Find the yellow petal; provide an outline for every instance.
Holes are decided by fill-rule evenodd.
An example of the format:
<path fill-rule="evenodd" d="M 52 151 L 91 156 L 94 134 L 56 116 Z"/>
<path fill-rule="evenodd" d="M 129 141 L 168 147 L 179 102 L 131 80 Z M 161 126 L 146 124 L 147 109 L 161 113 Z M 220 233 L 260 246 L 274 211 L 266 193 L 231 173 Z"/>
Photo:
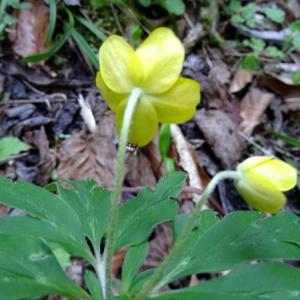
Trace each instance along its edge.
<path fill-rule="evenodd" d="M 112 35 L 104 42 L 100 48 L 99 54 L 100 56 L 100 70 L 102 78 L 107 86 L 113 91 L 117 93 L 130 93 L 133 87 L 139 85 L 141 76 L 141 65 L 138 57 L 132 47 L 121 37 L 116 35 Z"/>
<path fill-rule="evenodd" d="M 145 91 L 146 93 L 155 94 L 160 94 L 168 90 L 177 80 L 182 70 L 184 58 L 184 47 L 180 41 L 170 29 L 166 28 L 158 28 L 152 32 L 138 48 L 136 52 L 140 59 L 142 66 L 142 70 L 143 76 L 141 86 Z"/>
<path fill-rule="evenodd" d="M 253 176 L 257 176 L 261 178 L 265 178 L 271 183 L 280 191 L 287 191 L 291 189 L 296 186 L 297 180 L 297 171 L 293 167 L 286 163 L 280 160 L 270 156 L 258 156 L 254 157 L 251 157 L 247 159 L 239 165 L 237 169 L 247 173 L 253 173 Z"/>
<path fill-rule="evenodd" d="M 157 132 L 158 128 L 158 124 L 157 115 L 153 106 L 146 98 L 142 97 L 138 103 L 138 104 L 133 117 L 128 140 L 131 143 L 136 144 L 140 146 L 143 146 L 147 144 L 153 139 Z M 120 104 L 116 116 L 116 128 L 118 133 L 120 133 L 123 118 L 125 109 L 127 103 L 127 99 Z"/>
<path fill-rule="evenodd" d="M 125 99 L 128 97 L 128 94 L 119 94 L 114 92 L 105 84 L 103 80 L 100 72 L 97 73 L 96 82 L 97 86 L 100 91 L 102 96 L 105 100 L 112 111 L 116 112 L 119 104 Z"/>
<path fill-rule="evenodd" d="M 200 101 L 200 84 L 193 80 L 186 78 L 180 77 L 172 88 L 165 93 L 155 96 L 148 96 L 157 113 L 159 123 L 181 123 L 185 122 L 193 117 L 197 105 Z"/>
<path fill-rule="evenodd" d="M 275 213 L 282 209 L 286 203 L 286 198 L 284 194 L 280 191 L 269 181 L 263 177 L 254 175 L 253 173 L 247 174 L 246 173 L 245 177 L 235 182 L 235 186 L 240 194 L 247 203 L 254 208 L 260 211 L 270 213 Z"/>

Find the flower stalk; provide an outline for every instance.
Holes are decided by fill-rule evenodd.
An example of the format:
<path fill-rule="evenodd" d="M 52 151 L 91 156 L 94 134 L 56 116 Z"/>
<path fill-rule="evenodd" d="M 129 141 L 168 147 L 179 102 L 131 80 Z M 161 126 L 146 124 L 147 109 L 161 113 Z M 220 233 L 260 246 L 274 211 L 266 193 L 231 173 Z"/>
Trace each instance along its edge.
<path fill-rule="evenodd" d="M 118 152 L 114 190 L 112 196 L 112 204 L 110 220 L 108 227 L 106 239 L 106 243 L 104 255 L 105 265 L 105 278 L 106 278 L 104 290 L 104 300 L 112 296 L 112 260 L 114 248 L 114 244 L 116 231 L 118 222 L 119 208 L 120 201 L 123 181 L 124 177 L 125 161 L 126 148 L 132 119 L 139 100 L 143 94 L 143 90 L 140 88 L 133 88 L 128 101 L 123 118 L 120 136 Z"/>
<path fill-rule="evenodd" d="M 212 179 L 209 183 L 197 202 L 196 206 L 186 225 L 185 226 L 180 235 L 171 249 L 168 255 L 149 280 L 145 284 L 141 291 L 136 296 L 136 298 L 141 298 L 145 297 L 151 293 L 162 287 L 165 283 L 164 278 L 166 274 L 165 273 L 168 269 L 169 265 L 173 263 L 173 259 L 176 257 L 177 253 L 185 243 L 189 235 L 192 230 L 201 210 L 203 206 L 208 200 L 210 196 L 220 181 L 226 179 L 230 179 L 239 180 L 241 177 L 241 173 L 237 171 L 222 171 L 212 178 Z"/>

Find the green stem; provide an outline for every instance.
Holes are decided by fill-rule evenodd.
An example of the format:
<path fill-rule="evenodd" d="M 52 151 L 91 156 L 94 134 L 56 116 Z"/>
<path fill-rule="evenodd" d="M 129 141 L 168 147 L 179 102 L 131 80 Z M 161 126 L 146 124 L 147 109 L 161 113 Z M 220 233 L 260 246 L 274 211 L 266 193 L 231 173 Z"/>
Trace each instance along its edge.
<path fill-rule="evenodd" d="M 104 263 L 102 257 L 100 253 L 100 249 L 99 249 L 96 247 L 94 247 L 95 256 L 96 262 L 94 265 L 94 268 L 96 272 L 97 277 L 99 282 L 102 298 L 103 299 L 105 299 L 105 293 L 106 281 L 105 274 Z"/>
<path fill-rule="evenodd" d="M 112 261 L 114 246 L 115 234 L 117 227 L 119 211 L 119 207 L 121 195 L 121 191 L 124 177 L 125 161 L 126 148 L 128 140 L 128 136 L 130 131 L 130 127 L 135 109 L 140 98 L 143 93 L 143 90 L 139 88 L 134 88 L 132 91 L 127 104 L 124 115 L 121 129 L 116 170 L 116 175 L 115 180 L 114 191 L 112 197 L 112 206 L 110 220 L 108 227 L 106 239 L 105 254 L 104 256 L 105 260 L 105 275 L 106 279 L 105 294 L 104 298 L 106 299 L 112 296 Z"/>
<path fill-rule="evenodd" d="M 161 287 L 160 283 L 164 278 L 166 274 L 165 273 L 173 262 L 173 260 L 176 256 L 178 251 L 180 250 L 183 245 L 184 247 L 187 239 L 188 239 L 189 235 L 192 230 L 202 208 L 204 204 L 208 201 L 209 197 L 212 193 L 215 188 L 220 181 L 226 179 L 239 179 L 241 175 L 236 171 L 222 171 L 212 178 L 208 185 L 200 197 L 192 214 L 189 219 L 189 220 L 183 229 L 179 237 L 171 249 L 168 255 L 149 280 L 145 284 L 140 292 L 136 296 L 136 298 L 141 298 L 145 297 L 152 291 L 157 289 Z"/>

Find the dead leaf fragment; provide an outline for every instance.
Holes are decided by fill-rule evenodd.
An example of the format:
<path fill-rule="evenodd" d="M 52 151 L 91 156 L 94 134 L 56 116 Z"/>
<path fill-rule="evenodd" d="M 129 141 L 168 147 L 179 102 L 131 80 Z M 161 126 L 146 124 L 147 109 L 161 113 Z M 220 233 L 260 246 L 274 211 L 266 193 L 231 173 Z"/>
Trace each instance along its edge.
<path fill-rule="evenodd" d="M 218 59 L 211 67 L 210 71 L 209 76 L 212 80 L 221 84 L 224 84 L 229 83 L 231 74 L 229 72 L 227 64 L 225 64 L 222 60 Z"/>
<path fill-rule="evenodd" d="M 189 182 L 190 186 L 203 190 L 204 187 L 200 176 L 199 175 L 197 165 L 195 161 L 194 157 L 192 153 L 192 147 L 186 140 L 178 125 L 172 124 L 171 127 L 171 131 L 172 139 L 176 149 L 179 156 L 179 163 L 182 168 L 188 173 L 189 177 Z M 193 201 L 196 202 L 200 196 L 197 194 L 193 194 Z M 207 206 L 204 206 L 203 209 L 207 209 Z"/>
<path fill-rule="evenodd" d="M 144 271 L 146 269 L 158 267 L 168 254 L 169 250 L 172 246 L 173 238 L 172 228 L 170 223 L 165 223 L 157 226 L 155 230 L 155 238 L 150 242 L 150 246 L 149 253 L 143 266 Z"/>
<path fill-rule="evenodd" d="M 257 125 L 261 123 L 262 117 L 274 97 L 274 95 L 268 92 L 264 92 L 257 88 L 252 88 L 249 92 L 243 99 L 240 104 L 240 114 L 243 120 L 239 127 L 239 129 L 243 134 L 247 136 L 251 136 L 254 129 Z"/>
<path fill-rule="evenodd" d="M 157 182 L 155 175 L 150 162 L 146 155 L 139 148 L 139 150 L 135 156 L 135 154 L 131 154 L 128 158 L 126 162 L 127 173 L 126 174 L 126 180 L 129 184 L 131 186 L 155 186 Z"/>
<path fill-rule="evenodd" d="M 18 11 L 17 20 L 19 21 L 9 29 L 9 38 L 13 43 L 13 48 L 14 52 L 22 57 L 24 57 L 41 53 L 46 50 L 45 43 L 46 36 L 47 36 L 49 20 L 49 10 L 43 1 L 37 0 L 25 1 L 30 4 L 30 10 L 22 10 Z"/>
<path fill-rule="evenodd" d="M 210 146 L 215 155 L 221 162 L 224 168 L 229 169 L 233 168 L 240 159 L 243 150 L 245 146 L 243 141 L 239 134 L 236 126 L 234 122 L 224 112 L 217 110 L 213 110 L 207 111 L 203 109 L 197 112 L 195 118 L 196 123 L 199 128 L 202 132 L 207 142 Z"/>
<path fill-rule="evenodd" d="M 116 252 L 113 257 L 112 262 L 112 272 L 114 277 L 117 277 L 120 273 L 121 268 L 123 264 L 125 257 L 128 251 L 128 247 L 124 247 Z"/>
<path fill-rule="evenodd" d="M 234 93 L 238 92 L 243 89 L 246 85 L 252 81 L 253 77 L 253 73 L 242 69 L 238 69 L 233 78 L 233 79 L 230 84 L 229 91 L 230 93 Z"/>
<path fill-rule="evenodd" d="M 28 131 L 26 132 L 24 137 L 27 143 L 31 144 L 38 149 L 39 153 L 39 162 L 37 166 L 38 171 L 39 175 L 38 175 L 36 183 L 42 186 L 48 183 L 52 173 L 56 165 L 56 159 L 55 154 L 53 150 L 49 148 L 49 143 L 44 126 L 39 129 L 40 130 Z"/>
<path fill-rule="evenodd" d="M 112 126 L 113 122 L 111 114 L 105 114 L 101 120 L 95 133 L 93 134 L 83 131 L 75 134 L 69 139 L 64 142 L 61 147 L 59 152 L 60 156 L 60 163 L 57 170 L 59 179 L 67 178 L 70 179 L 84 179 L 91 178 L 97 181 L 102 186 L 109 188 L 113 188 L 117 152 L 115 144 L 113 143 L 114 139 L 114 132 Z"/>
<path fill-rule="evenodd" d="M 0 204 L 0 217 L 3 217 L 8 215 L 9 209 L 7 206 Z"/>
<path fill-rule="evenodd" d="M 300 110 L 300 86 L 298 85 L 289 85 L 276 78 L 268 77 L 263 77 L 259 79 L 259 84 L 266 87 L 266 88 L 270 89 L 275 93 L 279 95 L 284 99 L 285 103 L 282 108 L 285 111 L 295 111 Z"/>

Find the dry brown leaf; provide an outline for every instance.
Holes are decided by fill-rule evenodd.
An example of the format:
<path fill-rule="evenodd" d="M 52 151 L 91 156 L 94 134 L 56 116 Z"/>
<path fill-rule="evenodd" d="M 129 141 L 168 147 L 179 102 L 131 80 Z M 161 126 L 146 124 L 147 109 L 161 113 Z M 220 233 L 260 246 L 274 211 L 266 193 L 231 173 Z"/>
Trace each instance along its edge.
<path fill-rule="evenodd" d="M 190 186 L 203 190 L 204 186 L 198 172 L 197 164 L 194 157 L 192 153 L 192 147 L 186 140 L 178 125 L 172 124 L 171 129 L 172 140 L 175 146 L 177 152 L 179 156 L 179 163 L 182 168 L 188 173 L 189 177 L 189 182 Z M 199 196 L 198 194 L 193 194 L 193 200 L 194 202 L 198 200 Z M 203 209 L 207 208 L 206 205 Z"/>
<path fill-rule="evenodd" d="M 37 180 L 37 184 L 42 185 L 42 186 L 48 183 L 52 173 L 56 165 L 56 159 L 55 154 L 53 150 L 49 148 L 49 142 L 46 133 L 45 128 L 41 126 L 41 129 L 32 131 L 26 131 L 24 138 L 27 143 L 31 144 L 38 149 L 39 153 L 39 162 L 37 166 L 38 172 L 39 174 Z"/>
<path fill-rule="evenodd" d="M 224 84 L 229 83 L 231 75 L 228 68 L 228 65 L 226 64 L 221 60 L 216 60 L 212 66 L 210 70 L 209 77 L 215 82 L 219 82 L 217 83 Z"/>
<path fill-rule="evenodd" d="M 254 129 L 257 125 L 261 123 L 264 113 L 274 97 L 274 95 L 270 93 L 261 91 L 257 88 L 251 88 L 247 95 L 243 99 L 240 104 L 240 114 L 243 120 L 238 129 L 246 136 L 251 136 Z"/>
<path fill-rule="evenodd" d="M 153 171 L 157 179 L 158 178 L 159 178 L 166 175 L 166 171 L 163 162 L 162 164 L 162 159 L 159 151 L 158 140 L 156 137 L 155 139 L 150 142 L 147 146 L 143 148 L 143 151 L 149 160 L 151 164 Z"/>
<path fill-rule="evenodd" d="M 149 160 L 145 154 L 143 153 L 141 149 L 140 148 L 136 154 L 131 154 L 128 158 L 126 162 L 126 166 L 127 170 L 126 177 L 125 177 L 130 186 L 150 186 L 152 187 L 156 185 L 157 181 L 154 173 L 152 169 L 151 164 Z"/>
<path fill-rule="evenodd" d="M 113 257 L 112 262 L 112 272 L 114 277 L 117 277 L 120 273 L 121 268 L 123 264 L 124 260 L 128 250 L 128 247 L 124 247 L 116 252 Z"/>
<path fill-rule="evenodd" d="M 17 20 L 19 21 L 9 29 L 9 38 L 13 44 L 13 48 L 14 52 L 22 57 L 24 57 L 41 53 L 46 50 L 45 43 L 46 36 L 47 36 L 49 20 L 49 10 L 42 0 L 31 0 L 25 2 L 30 4 L 30 10 L 22 10 L 18 11 Z"/>
<path fill-rule="evenodd" d="M 218 110 L 214 110 L 206 111 L 203 109 L 196 113 L 195 120 L 197 125 L 202 132 L 207 142 L 210 146 L 215 155 L 221 162 L 224 168 L 229 169 L 233 168 L 240 159 L 243 150 L 245 146 L 243 141 L 239 134 L 236 126 L 234 122 L 223 112 Z"/>
<path fill-rule="evenodd" d="M 142 265 L 142 270 L 146 270 L 152 268 L 158 267 L 166 257 L 168 254 L 173 242 L 173 233 L 171 223 L 168 222 L 158 225 L 155 230 L 155 237 L 150 242 L 150 247 L 148 255 L 143 266 Z M 189 282 L 189 278 L 184 278 L 177 280 L 170 285 L 178 288 L 179 287 L 186 287 Z M 162 290 L 169 290 L 169 286 L 165 286 Z"/>
<path fill-rule="evenodd" d="M 149 252 L 144 264 L 143 267 L 144 271 L 146 269 L 158 267 L 165 258 L 166 257 L 173 242 L 173 237 L 172 228 L 170 223 L 165 223 L 157 226 L 155 230 L 155 238 L 151 240 Z"/>
<path fill-rule="evenodd" d="M 252 72 L 241 69 L 238 69 L 235 74 L 230 84 L 229 91 L 229 92 L 234 93 L 235 93 L 243 89 L 247 84 L 251 82 L 253 78 L 253 74 Z"/>
<path fill-rule="evenodd" d="M 113 143 L 114 139 L 114 135 L 112 114 L 109 113 L 104 115 L 101 121 L 98 125 L 98 130 L 93 134 L 83 131 L 75 134 L 69 139 L 64 142 L 61 147 L 59 152 L 60 156 L 60 163 L 57 170 L 59 179 L 67 178 L 70 179 L 84 179 L 91 178 L 97 181 L 102 186 L 109 188 L 113 188 L 115 170 L 115 166 L 117 153 L 115 144 Z"/>
<path fill-rule="evenodd" d="M 7 206 L 0 204 L 0 217 L 4 217 L 4 216 L 8 215 L 9 209 Z"/>
<path fill-rule="evenodd" d="M 259 84 L 266 87 L 266 88 L 270 89 L 275 93 L 279 95 L 284 99 L 285 103 L 283 106 L 283 110 L 288 111 L 293 111 L 300 110 L 300 86 L 293 85 L 289 85 L 283 82 L 278 79 L 270 77 L 263 77 L 259 79 Z"/>

